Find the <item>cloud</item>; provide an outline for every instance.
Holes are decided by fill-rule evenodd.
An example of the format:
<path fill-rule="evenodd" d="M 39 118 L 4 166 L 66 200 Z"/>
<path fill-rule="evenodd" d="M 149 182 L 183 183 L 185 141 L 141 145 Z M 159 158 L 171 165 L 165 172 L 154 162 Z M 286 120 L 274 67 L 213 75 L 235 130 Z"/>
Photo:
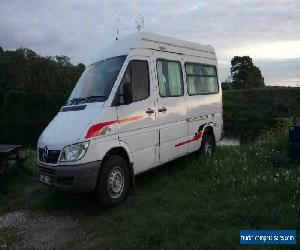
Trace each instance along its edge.
<path fill-rule="evenodd" d="M 14 49 L 20 47 L 29 47 L 44 55 L 64 54 L 70 57 L 74 63 L 80 62 L 89 63 L 92 57 L 114 40 L 118 26 L 120 36 L 135 32 L 134 18 L 139 14 L 143 15 L 145 20 L 145 30 L 196 42 L 203 44 L 210 44 L 214 46 L 224 68 L 229 67 L 229 61 L 234 55 L 243 54 L 248 54 L 257 60 L 281 59 L 299 58 L 300 24 L 300 0 L 294 0 L 216 0 L 212 1 L 204 0 L 200 2 L 195 0 L 179 1 L 167 0 L 163 1 L 155 0 L 151 1 L 125 0 L 121 1 L 113 0 L 62 0 L 58 1 L 46 0 L 1 0 L 0 5 L 0 45 L 6 49 Z M 118 15 L 120 15 L 120 23 L 117 24 Z M 287 66 L 285 70 L 290 71 Z"/>
<path fill-rule="evenodd" d="M 265 77 L 266 82 L 270 84 L 271 83 L 274 85 L 281 85 L 296 86 L 296 80 L 300 81 L 300 58 L 292 58 L 294 59 L 276 60 L 258 60 L 255 62 L 260 68 L 264 77 Z"/>
<path fill-rule="evenodd" d="M 300 85 L 300 58 L 294 58 L 292 59 L 278 59 L 280 60 L 266 59 L 254 60 L 254 64 L 259 67 L 261 71 L 267 85 L 296 86 L 298 80 Z M 224 81 L 230 74 L 230 63 L 228 62 L 219 65 L 219 76 L 221 81 Z"/>

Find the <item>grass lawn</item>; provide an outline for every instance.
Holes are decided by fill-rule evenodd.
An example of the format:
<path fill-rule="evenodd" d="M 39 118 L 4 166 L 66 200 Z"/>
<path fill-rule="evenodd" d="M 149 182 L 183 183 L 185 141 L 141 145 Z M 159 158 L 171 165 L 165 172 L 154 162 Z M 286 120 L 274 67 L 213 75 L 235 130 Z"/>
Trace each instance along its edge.
<path fill-rule="evenodd" d="M 32 156 L 21 170 L 12 166 L 7 176 L 7 186 L 8 194 L 0 194 L 0 215 L 15 211 L 27 211 L 33 218 L 37 214 L 42 214 L 46 216 L 63 216 L 70 217 L 78 222 L 71 237 L 62 242 L 57 248 L 88 248 L 153 249 L 161 248 L 174 249 L 261 249 L 263 246 L 239 246 L 239 229 L 297 229 L 299 248 L 300 226 L 300 163 L 289 163 L 287 149 L 287 132 L 278 130 L 265 132 L 261 143 L 238 146 L 230 146 L 219 148 L 212 159 L 195 154 L 182 158 L 138 176 L 136 182 L 136 188 L 124 203 L 119 206 L 109 210 L 102 209 L 93 194 L 75 195 L 53 190 L 38 183 L 35 162 L 35 155 L 31 150 Z M 14 235 L 12 228 L 0 229 L 0 236 L 7 246 L 17 245 L 20 238 Z M 297 247 L 288 246 L 293 250 Z"/>

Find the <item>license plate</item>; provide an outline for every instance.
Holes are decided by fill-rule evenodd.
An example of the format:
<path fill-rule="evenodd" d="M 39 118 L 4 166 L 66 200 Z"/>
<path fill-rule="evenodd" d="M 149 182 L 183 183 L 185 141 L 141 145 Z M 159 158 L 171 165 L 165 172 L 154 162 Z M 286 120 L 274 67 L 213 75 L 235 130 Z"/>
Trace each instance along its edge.
<path fill-rule="evenodd" d="M 49 176 L 45 176 L 47 175 L 40 174 L 40 182 L 48 185 L 52 185 L 52 178 Z"/>

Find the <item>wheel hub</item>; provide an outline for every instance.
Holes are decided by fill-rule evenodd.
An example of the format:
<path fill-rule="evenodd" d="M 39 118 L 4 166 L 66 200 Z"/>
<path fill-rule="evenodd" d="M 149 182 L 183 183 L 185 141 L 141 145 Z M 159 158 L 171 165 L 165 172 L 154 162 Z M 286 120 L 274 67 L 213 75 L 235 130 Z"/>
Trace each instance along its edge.
<path fill-rule="evenodd" d="M 211 147 L 210 143 L 206 142 L 204 146 L 204 152 L 209 155 L 213 154 L 212 153 L 212 145 Z"/>
<path fill-rule="evenodd" d="M 124 187 L 124 174 L 122 169 L 118 166 L 115 166 L 111 171 L 109 175 L 108 182 L 108 188 L 109 194 L 112 198 L 116 198 L 120 197 L 123 191 Z"/>

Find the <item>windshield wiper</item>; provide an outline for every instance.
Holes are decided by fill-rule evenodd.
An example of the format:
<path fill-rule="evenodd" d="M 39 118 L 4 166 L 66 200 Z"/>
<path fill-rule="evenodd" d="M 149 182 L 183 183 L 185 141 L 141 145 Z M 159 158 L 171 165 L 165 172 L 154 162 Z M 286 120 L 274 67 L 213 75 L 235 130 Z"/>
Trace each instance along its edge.
<path fill-rule="evenodd" d="M 87 102 L 90 100 L 100 98 L 107 98 L 107 96 L 95 95 L 97 96 L 91 96 L 80 98 L 74 98 L 68 101 L 67 104 L 68 105 L 76 104 L 75 105 L 82 103 Z"/>
<path fill-rule="evenodd" d="M 72 99 L 68 101 L 67 100 L 67 105 L 76 104 L 77 104 L 85 99 L 86 98 L 74 98 Z"/>
<path fill-rule="evenodd" d="M 89 100 L 101 98 L 107 98 L 107 96 L 97 95 L 93 96 L 89 96 L 84 98 L 79 98 L 77 99 L 81 99 L 77 101 L 77 104 L 84 102 L 88 102 Z"/>

